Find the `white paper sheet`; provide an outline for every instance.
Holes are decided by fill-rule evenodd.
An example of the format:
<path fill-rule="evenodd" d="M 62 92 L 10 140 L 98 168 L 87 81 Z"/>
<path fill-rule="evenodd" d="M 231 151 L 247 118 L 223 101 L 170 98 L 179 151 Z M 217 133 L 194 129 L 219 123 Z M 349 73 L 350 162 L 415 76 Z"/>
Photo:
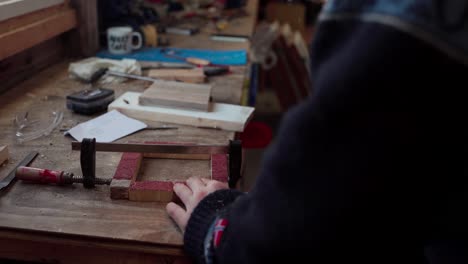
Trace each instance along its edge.
<path fill-rule="evenodd" d="M 69 134 L 78 141 L 82 141 L 83 138 L 96 138 L 96 142 L 111 142 L 147 127 L 145 123 L 128 117 L 122 114 L 118 110 L 114 110 L 96 118 L 80 124 L 67 131 L 66 134 Z"/>

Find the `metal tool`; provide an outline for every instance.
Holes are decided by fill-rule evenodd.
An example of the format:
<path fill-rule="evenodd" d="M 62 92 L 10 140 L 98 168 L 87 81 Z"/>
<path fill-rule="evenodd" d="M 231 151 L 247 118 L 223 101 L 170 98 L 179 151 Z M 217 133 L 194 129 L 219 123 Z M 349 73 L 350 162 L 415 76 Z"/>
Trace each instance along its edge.
<path fill-rule="evenodd" d="M 195 66 L 191 64 L 185 63 L 181 63 L 163 62 L 143 61 L 139 61 L 140 64 L 142 68 L 142 70 L 151 69 L 191 69 L 195 68 Z"/>
<path fill-rule="evenodd" d="M 134 144 L 112 143 L 96 143 L 95 139 L 89 139 L 85 138 L 82 142 L 72 142 L 72 150 L 81 150 L 80 157 L 83 174 L 84 178 L 94 179 L 95 169 L 95 151 L 120 152 L 155 153 L 180 154 L 229 154 L 229 170 L 228 183 L 231 188 L 234 188 L 241 176 L 242 158 L 242 145 L 240 140 L 231 140 L 229 145 L 181 145 L 145 144 Z"/>
<path fill-rule="evenodd" d="M 72 173 L 68 172 L 44 169 L 22 166 L 16 169 L 16 178 L 23 181 L 30 183 L 49 184 L 66 185 L 70 185 L 76 183 L 83 183 L 87 180 L 80 176 L 76 176 Z M 95 184 L 110 185 L 111 179 L 106 179 L 96 178 L 93 180 Z"/>
<path fill-rule="evenodd" d="M 128 78 L 141 80 L 155 82 L 162 82 L 164 81 L 160 80 L 148 77 L 137 75 L 130 74 L 118 72 L 112 71 L 107 71 L 107 74 L 115 76 Z"/>
<path fill-rule="evenodd" d="M 83 142 L 72 142 L 72 150 L 81 150 L 83 156 L 83 147 L 87 145 L 94 145 L 95 151 L 110 152 L 127 152 L 150 153 L 180 154 L 229 154 L 229 146 L 225 145 L 181 145 L 169 144 L 171 145 L 163 144 L 136 144 L 114 143 L 96 143 L 92 144 L 88 141 L 91 139 L 83 139 Z"/>
<path fill-rule="evenodd" d="M 194 65 L 202 66 L 206 66 L 211 65 L 211 62 L 207 60 L 199 58 L 191 57 L 186 57 L 178 55 L 177 56 L 177 51 L 169 49 L 162 49 L 161 52 L 167 57 L 178 59 Z"/>
<path fill-rule="evenodd" d="M 36 157 L 39 153 L 37 152 L 32 152 L 26 156 L 8 175 L 8 176 L 1 181 L 0 182 L 0 190 L 4 190 L 3 189 L 8 187 L 15 178 L 17 168 L 18 168 L 22 166 L 28 166 Z"/>

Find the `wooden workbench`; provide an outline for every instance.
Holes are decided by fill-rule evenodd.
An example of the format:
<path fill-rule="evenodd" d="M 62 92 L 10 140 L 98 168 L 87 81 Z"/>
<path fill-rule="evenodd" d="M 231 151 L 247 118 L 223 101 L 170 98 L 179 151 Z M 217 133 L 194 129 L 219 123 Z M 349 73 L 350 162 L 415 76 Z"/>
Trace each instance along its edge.
<path fill-rule="evenodd" d="M 98 186 L 94 189 L 85 189 L 80 185 L 65 187 L 26 184 L 22 182 L 17 182 L 0 195 L 0 258 L 59 263 L 170 263 L 186 260 L 182 250 L 183 237 L 181 233 L 165 212 L 165 203 L 134 202 L 110 199 L 109 186 Z M 73 114 L 65 108 L 65 96 L 75 91 L 84 90 L 85 85 L 69 78 L 67 72 L 70 61 L 65 61 L 43 71 L 0 96 L 0 145 L 9 145 L 11 158 L 8 164 L 0 168 L 0 179 L 6 176 L 11 169 L 31 151 L 38 151 L 40 154 L 31 166 L 69 171 L 81 176 L 79 152 L 71 150 L 72 137 L 64 136 L 60 129 L 70 128 L 79 123 L 90 119 L 90 117 Z M 25 110 L 34 103 L 43 100 L 49 104 L 61 106 L 64 112 L 64 118 L 60 126 L 51 135 L 21 144 L 16 142 L 13 121 L 15 114 Z M 179 126 L 179 130 L 141 131 L 121 139 L 116 142 L 141 141 L 151 141 L 220 144 L 226 143 L 234 137 L 234 132 Z M 212 78 L 214 101 L 239 104 L 245 77 L 246 67 L 237 67 L 230 76 Z M 221 42 L 210 41 L 206 32 L 192 37 L 177 36 L 171 39 L 174 46 L 192 48 L 225 48 L 248 49 L 248 43 L 229 43 L 223 46 Z M 225 33 L 236 33 L 251 34 L 256 20 L 257 0 L 251 0 L 248 5 L 249 17 L 235 19 Z M 97 177 L 111 178 L 120 159 L 121 153 L 97 153 Z M 129 81 L 119 84 L 106 86 L 116 91 L 116 98 L 126 91 L 142 91 L 151 84 L 144 81 Z M 179 169 L 184 170 L 183 160 Z M 151 126 L 160 124 L 146 122 Z"/>

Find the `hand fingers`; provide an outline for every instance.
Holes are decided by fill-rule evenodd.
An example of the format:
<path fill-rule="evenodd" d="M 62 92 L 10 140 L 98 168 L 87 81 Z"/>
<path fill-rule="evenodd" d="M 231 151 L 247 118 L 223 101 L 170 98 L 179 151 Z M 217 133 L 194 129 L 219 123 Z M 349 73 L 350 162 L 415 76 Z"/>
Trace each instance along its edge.
<path fill-rule="evenodd" d="M 200 178 L 202 182 L 206 185 L 208 185 L 208 183 L 212 180 L 205 178 Z"/>
<path fill-rule="evenodd" d="M 210 190 L 226 189 L 228 188 L 228 184 L 227 183 L 214 180 L 212 180 L 205 178 L 201 178 L 201 180 L 208 188 Z"/>
<path fill-rule="evenodd" d="M 166 210 L 168 214 L 176 223 L 183 232 L 184 232 L 188 219 L 188 213 L 184 210 L 178 205 L 172 202 L 168 204 L 167 203 Z"/>
<path fill-rule="evenodd" d="M 203 187 L 205 186 L 205 185 L 199 177 L 190 177 L 187 181 L 187 185 L 189 186 L 193 193 L 194 193 L 199 190 Z"/>
<path fill-rule="evenodd" d="M 181 200 L 185 205 L 187 208 L 188 203 L 190 202 L 190 198 L 193 194 L 191 189 L 185 185 L 180 183 L 178 183 L 174 185 L 173 189 L 176 194 Z"/>
<path fill-rule="evenodd" d="M 227 182 L 213 181 L 211 181 L 210 184 L 210 188 L 212 188 L 216 190 L 223 189 L 228 189 L 229 187 Z"/>

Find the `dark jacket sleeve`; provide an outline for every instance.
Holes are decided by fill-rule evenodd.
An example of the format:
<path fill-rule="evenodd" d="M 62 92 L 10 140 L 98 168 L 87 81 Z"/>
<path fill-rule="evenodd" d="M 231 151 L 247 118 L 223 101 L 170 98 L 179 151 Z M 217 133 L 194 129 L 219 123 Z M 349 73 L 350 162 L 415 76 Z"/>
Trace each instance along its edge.
<path fill-rule="evenodd" d="M 275 142 L 269 147 L 262 164 L 262 170 L 251 192 L 239 197 L 223 210 L 223 216 L 229 221 L 219 247 L 215 249 L 216 263 L 270 263 L 274 260 L 290 264 L 300 257 L 305 257 L 308 263 L 350 263 L 351 259 L 363 263 L 399 263 L 402 258 L 411 263 L 422 263 L 425 259 L 423 250 L 426 239 L 438 232 L 441 199 L 459 178 L 461 172 L 454 169 L 460 160 L 447 149 L 447 145 L 455 145 L 462 137 L 461 123 L 451 120 L 461 117 L 463 103 L 456 97 L 461 95 L 455 88 L 447 86 L 447 79 L 451 82 L 462 80 L 465 69 L 428 45 L 406 34 L 378 24 L 350 21 L 346 23 L 327 22 L 320 25 L 312 49 L 312 68 L 314 95 L 290 111 L 285 115 Z M 193 219 L 200 219 L 199 211 L 195 210 L 185 236 L 190 238 L 196 232 L 206 233 L 209 224 L 199 225 Z M 217 213 L 212 209 L 211 222 Z M 437 92 L 443 87 L 444 93 Z"/>

